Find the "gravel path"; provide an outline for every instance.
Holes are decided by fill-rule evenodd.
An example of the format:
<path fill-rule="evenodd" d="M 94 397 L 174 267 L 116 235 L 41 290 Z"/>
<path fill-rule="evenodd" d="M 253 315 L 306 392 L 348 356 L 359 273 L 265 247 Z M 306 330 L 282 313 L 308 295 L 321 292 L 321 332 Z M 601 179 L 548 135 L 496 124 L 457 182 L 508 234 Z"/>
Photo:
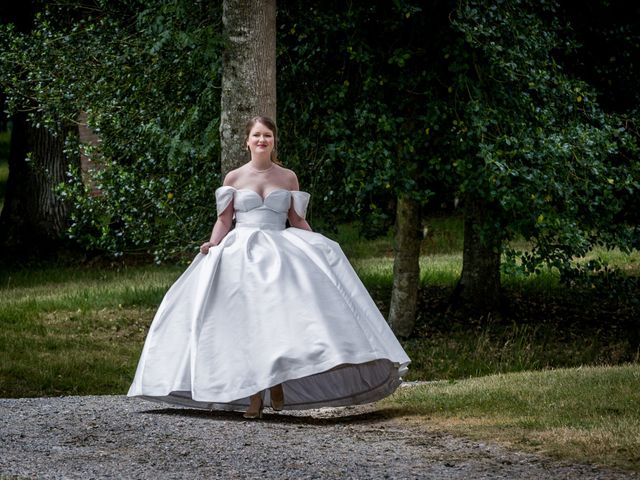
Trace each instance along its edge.
<path fill-rule="evenodd" d="M 174 408 L 119 396 L 88 396 L 27 399 L 0 399 L 0 478 L 50 478 L 213 479 L 419 479 L 619 479 L 640 478 L 634 474 L 560 462 L 536 455 L 514 452 L 493 444 L 482 443 L 403 424 L 402 419 L 389 419 L 376 410 L 376 405 L 295 412 L 274 413 L 267 409 L 262 421 L 246 421 L 236 412 L 208 412 Z"/>

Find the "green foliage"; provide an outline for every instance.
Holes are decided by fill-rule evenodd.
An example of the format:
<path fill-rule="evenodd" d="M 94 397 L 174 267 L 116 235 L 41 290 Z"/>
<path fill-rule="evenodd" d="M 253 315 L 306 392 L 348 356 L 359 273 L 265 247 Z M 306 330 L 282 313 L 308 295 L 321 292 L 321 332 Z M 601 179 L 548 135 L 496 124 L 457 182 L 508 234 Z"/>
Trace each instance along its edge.
<path fill-rule="evenodd" d="M 78 183 L 79 172 L 70 172 L 70 183 L 60 192 L 74 201 L 70 234 L 86 246 L 119 255 L 126 251 L 150 252 L 159 260 L 184 251 L 185 245 L 197 243 L 205 237 L 215 216 L 213 191 L 219 183 L 219 92 L 221 60 L 220 26 L 221 8 L 201 2 L 160 1 L 123 4 L 104 1 L 85 11 L 82 4 L 50 5 L 38 15 L 32 33 L 20 35 L 10 26 L 4 26 L 0 33 L 4 49 L 0 62 L 10 109 L 29 108 L 33 122 L 54 126 L 60 122 L 76 122 L 80 111 L 88 114 L 88 123 L 101 138 L 99 148 L 82 147 L 94 165 L 90 182 Z M 69 144 L 69 155 L 78 155 L 78 146 Z M 91 195 L 92 185 L 100 189 L 100 196 Z"/>
<path fill-rule="evenodd" d="M 321 7 L 304 2 L 288 2 L 280 16 L 279 93 L 280 121 L 285 124 L 282 143 L 286 159 L 304 175 L 303 182 L 322 195 L 315 197 L 316 208 L 345 219 L 355 216 L 363 220 L 365 233 L 380 234 L 392 221 L 395 195 L 408 194 L 425 204 L 425 210 L 450 209 L 456 196 L 466 203 L 481 202 L 490 207 L 490 221 L 483 225 L 483 233 L 499 243 L 522 237 L 534 248 L 529 252 L 507 249 L 508 269 L 537 274 L 544 263 L 561 270 L 568 283 L 580 272 L 571 261 L 574 256 L 583 256 L 594 246 L 637 248 L 640 235 L 629 207 L 635 205 L 640 178 L 636 127 L 630 118 L 605 113 L 598 105 L 598 92 L 566 70 L 561 61 L 575 57 L 577 47 L 554 2 L 515 0 L 491 4 L 479 1 L 414 3 L 410 2 L 376 2 L 360 5 L 326 2 Z"/>
<path fill-rule="evenodd" d="M 446 41 L 439 35 L 446 26 L 446 2 L 437 2 L 424 12 L 419 2 L 376 2 L 364 4 L 346 4 L 342 2 L 291 2 L 281 6 L 279 17 L 279 117 L 283 130 L 283 157 L 303 174 L 304 183 L 322 194 L 315 205 L 339 219 L 361 218 L 365 233 L 374 235 L 385 231 L 393 220 L 395 196 L 399 193 L 407 194 L 424 203 L 437 192 L 446 191 L 448 166 L 443 161 L 442 148 L 437 148 L 441 140 L 437 134 L 443 88 L 438 82 L 438 49 Z"/>
<path fill-rule="evenodd" d="M 492 210 L 482 232 L 503 243 L 522 236 L 534 248 L 529 252 L 507 249 L 508 269 L 528 274 L 539 272 L 545 263 L 562 271 L 566 282 L 588 277 L 606 266 L 594 263 L 581 275 L 570 259 L 585 255 L 593 246 L 636 248 L 640 245 L 638 190 L 640 183 L 636 122 L 631 110 L 615 115 L 603 111 L 598 102 L 600 92 L 571 73 L 566 65 L 576 65 L 577 45 L 555 1 L 511 0 L 487 4 L 478 0 L 421 2 L 405 0 L 356 3 L 288 0 L 278 5 L 278 116 L 282 160 L 298 172 L 302 188 L 312 193 L 311 223 L 332 226 L 343 220 L 361 219 L 365 235 L 384 233 L 393 222 L 397 194 L 408 195 L 423 204 L 425 212 L 452 211 L 457 203 L 482 202 Z M 219 82 L 223 44 L 220 38 L 220 6 L 177 0 L 143 0 L 125 4 L 101 1 L 91 10 L 74 1 L 49 5 L 37 19 L 32 33 L 24 36 L 5 24 L 0 31 L 0 79 L 11 109 L 30 108 L 33 120 L 49 125 L 75 120 L 82 110 L 103 141 L 97 149 L 86 149 L 95 166 L 93 180 L 103 193 L 92 197 L 90 185 L 77 183 L 78 171 L 63 191 L 75 204 L 71 234 L 85 245 L 114 253 L 151 251 L 158 260 L 179 254 L 205 237 L 214 216 L 213 190 L 219 183 Z M 69 155 L 78 154 L 75 146 L 69 144 Z"/>
<path fill-rule="evenodd" d="M 461 1 L 451 25 L 462 35 L 445 50 L 450 59 L 452 104 L 458 118 L 454 123 L 456 141 L 452 142 L 459 192 L 468 201 L 481 201 L 491 208 L 490 222 L 484 226 L 484 233 L 504 241 L 521 234 L 534 245 L 532 252 L 509 252 L 510 258 L 520 258 L 522 271 L 535 273 L 543 262 L 570 276 L 573 256 L 583 256 L 595 246 L 630 248 L 637 246 L 639 232 L 634 224 L 625 222 L 623 216 L 628 203 L 640 186 L 640 164 L 637 159 L 637 136 L 620 117 L 604 113 L 597 103 L 597 94 L 590 86 L 568 74 L 556 60 L 557 52 L 570 51 L 575 47 L 560 34 L 564 26 L 557 20 L 555 2 L 531 2 L 527 0 L 494 3 L 488 9 L 483 2 Z"/>
<path fill-rule="evenodd" d="M 640 65 L 635 60 L 640 54 L 640 26 L 636 5 L 626 2 L 611 2 L 604 0 L 579 1 L 560 1 L 557 13 L 567 19 L 571 26 L 572 35 L 577 44 L 577 51 L 582 54 L 566 56 L 566 61 L 572 71 L 597 89 L 600 102 L 607 111 L 613 111 L 625 114 L 636 110 L 640 104 L 640 90 L 637 85 L 640 74 Z"/>

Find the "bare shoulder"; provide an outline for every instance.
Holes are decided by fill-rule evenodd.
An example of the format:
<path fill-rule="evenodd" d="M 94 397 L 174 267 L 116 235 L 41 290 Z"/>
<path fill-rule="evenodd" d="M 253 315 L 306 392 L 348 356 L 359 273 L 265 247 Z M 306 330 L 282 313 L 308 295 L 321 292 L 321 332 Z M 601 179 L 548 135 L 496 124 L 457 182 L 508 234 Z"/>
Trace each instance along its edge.
<path fill-rule="evenodd" d="M 225 186 L 235 186 L 239 179 L 242 175 L 242 168 L 244 167 L 239 167 L 227 173 L 224 179 L 223 184 Z"/>
<path fill-rule="evenodd" d="M 280 166 L 281 175 L 284 182 L 289 190 L 299 190 L 299 184 L 297 176 L 293 170 Z"/>

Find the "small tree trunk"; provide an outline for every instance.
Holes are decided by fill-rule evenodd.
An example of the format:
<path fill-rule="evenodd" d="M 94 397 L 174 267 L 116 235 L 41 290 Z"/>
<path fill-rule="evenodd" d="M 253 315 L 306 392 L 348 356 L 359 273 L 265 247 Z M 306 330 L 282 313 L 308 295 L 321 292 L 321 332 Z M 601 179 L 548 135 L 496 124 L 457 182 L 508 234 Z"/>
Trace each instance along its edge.
<path fill-rule="evenodd" d="M 415 324 L 420 276 L 419 262 L 420 250 L 422 236 L 420 206 L 416 201 L 404 196 L 399 196 L 397 200 L 396 215 L 396 231 L 395 235 L 393 284 L 389 316 L 389 324 L 396 335 L 400 337 L 407 337 L 411 335 Z"/>
<path fill-rule="evenodd" d="M 463 261 L 463 266 L 460 280 L 454 294 L 456 302 L 481 315 L 497 312 L 500 306 L 500 294 L 501 290 L 500 275 L 501 243 L 496 231 L 494 236 L 490 233 L 480 234 L 481 228 L 492 224 L 491 212 L 489 208 L 480 202 L 470 201 L 465 207 Z M 492 232 L 489 227 L 486 232 Z"/>
<path fill-rule="evenodd" d="M 95 181 L 96 172 L 100 169 L 100 164 L 95 161 L 96 160 L 95 153 L 93 157 L 87 156 L 83 147 L 98 147 L 100 140 L 97 134 L 88 124 L 88 117 L 85 111 L 81 111 L 78 115 L 78 134 L 80 145 L 80 155 L 81 175 L 83 183 L 88 187 L 92 196 L 101 196 L 102 192 L 97 185 Z"/>
<path fill-rule="evenodd" d="M 249 119 L 258 115 L 266 115 L 275 120 L 276 116 L 276 0 L 223 0 L 223 24 L 227 47 L 223 56 L 223 74 L 222 78 L 220 134 L 221 138 L 221 167 L 223 175 L 245 162 L 248 159 L 244 139 L 244 126 Z"/>
<path fill-rule="evenodd" d="M 68 164 L 63 151 L 66 132 L 62 131 L 55 136 L 45 128 L 33 126 L 28 122 L 25 113 L 17 113 L 12 117 L 13 123 L 9 163 L 9 172 L 4 205 L 0 218 L 0 242 L 6 255 L 9 251 L 12 256 L 55 250 L 64 236 L 67 225 L 68 206 L 55 190 L 57 186 L 65 181 Z"/>

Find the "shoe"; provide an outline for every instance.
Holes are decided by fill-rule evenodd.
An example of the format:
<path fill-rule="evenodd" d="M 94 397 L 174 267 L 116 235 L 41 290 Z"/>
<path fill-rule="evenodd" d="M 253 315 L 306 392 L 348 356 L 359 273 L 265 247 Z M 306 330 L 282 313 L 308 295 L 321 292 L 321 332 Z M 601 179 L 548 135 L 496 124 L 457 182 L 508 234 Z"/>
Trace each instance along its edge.
<path fill-rule="evenodd" d="M 284 404 L 284 394 L 282 384 L 280 384 L 270 388 L 271 408 L 275 411 L 279 411 L 283 410 Z"/>
<path fill-rule="evenodd" d="M 249 407 L 243 415 L 244 418 L 249 419 L 262 419 L 262 411 L 264 406 L 263 401 L 261 393 L 250 396 L 250 403 Z M 255 397 L 257 397 L 258 401 L 255 400 Z"/>

